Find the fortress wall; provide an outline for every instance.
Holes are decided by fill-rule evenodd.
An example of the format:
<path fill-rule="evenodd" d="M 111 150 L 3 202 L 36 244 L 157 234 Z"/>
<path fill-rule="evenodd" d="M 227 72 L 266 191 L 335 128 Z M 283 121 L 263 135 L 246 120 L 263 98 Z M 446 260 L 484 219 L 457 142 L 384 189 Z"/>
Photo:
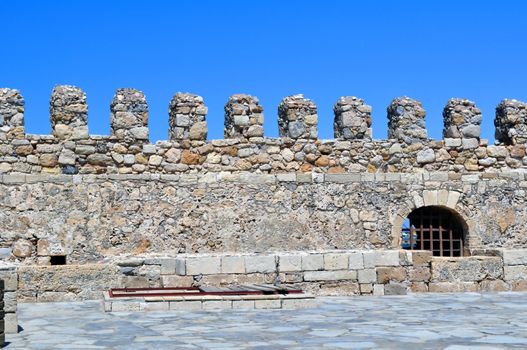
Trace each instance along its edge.
<path fill-rule="evenodd" d="M 523 173 L 507 173 L 459 174 L 438 172 L 419 174 L 247 174 L 212 173 L 189 175 L 57 175 L 2 175 L 0 187 L 0 225 L 2 229 L 0 245 L 11 249 L 13 256 L 27 263 L 47 265 L 51 256 L 65 255 L 69 264 L 91 262 L 122 254 L 143 253 L 163 254 L 225 252 L 253 252 L 330 249 L 384 249 L 399 248 L 402 222 L 414 208 L 431 205 L 447 207 L 459 214 L 467 225 L 466 248 L 473 250 L 492 248 L 527 248 L 527 235 L 524 229 L 527 219 L 526 192 L 527 182 Z"/>
<path fill-rule="evenodd" d="M 225 140 L 207 140 L 206 106 L 201 96 L 177 93 L 169 104 L 169 141 L 148 142 L 148 108 L 145 96 L 136 89 L 118 89 L 111 105 L 111 136 L 88 135 L 86 95 L 79 88 L 61 85 L 53 90 L 50 106 L 51 135 L 28 135 L 24 133 L 24 101 L 19 91 L 0 88 L 0 255 L 18 264 L 18 294 L 23 300 L 44 301 L 94 298 L 108 287 L 160 286 L 172 282 L 221 284 L 230 282 L 271 283 L 279 276 L 321 294 L 334 292 L 371 294 L 396 281 L 404 286 L 387 287 L 393 291 L 516 290 L 527 288 L 527 261 L 522 260 L 527 248 L 525 191 L 527 187 L 527 161 L 524 132 L 527 113 L 524 102 L 502 100 L 496 114 L 497 146 L 480 138 L 481 113 L 472 101 L 451 99 L 444 110 L 444 140 L 428 140 L 424 110 L 419 102 L 407 97 L 394 99 L 387 110 L 389 140 L 371 140 L 371 107 L 356 97 L 340 97 L 334 108 L 335 140 L 317 140 L 317 106 L 300 94 L 284 98 L 277 113 L 281 138 L 263 138 L 263 108 L 255 96 L 233 95 L 225 106 Z M 171 270 L 181 258 L 204 267 L 219 256 L 234 256 L 234 260 L 256 255 L 254 264 L 265 264 L 283 254 L 334 254 L 336 249 L 350 259 L 352 252 L 360 252 L 365 263 L 366 255 L 384 251 L 399 255 L 402 223 L 412 210 L 426 206 L 442 206 L 460 215 L 465 225 L 465 245 L 472 257 L 430 261 L 425 277 L 410 276 L 412 263 L 401 261 L 396 265 L 340 269 L 334 275 L 325 268 L 302 268 L 299 276 L 281 276 L 279 271 L 256 270 L 208 274 L 198 270 L 193 274 L 163 273 L 166 259 Z M 49 266 L 56 257 L 64 257 L 66 266 Z M 143 258 L 141 263 L 123 263 L 123 258 Z M 520 259 L 505 258 L 518 250 Z M 216 258 L 201 262 L 202 253 Z M 489 272 L 480 279 L 477 271 Z"/>
<path fill-rule="evenodd" d="M 526 104 L 515 100 L 503 100 L 497 108 L 495 120 L 498 145 L 489 145 L 486 140 L 480 138 L 481 113 L 472 101 L 460 99 L 449 99 L 444 111 L 444 140 L 430 140 L 427 136 L 424 110 L 419 102 L 407 97 L 395 98 L 387 108 L 389 140 L 371 140 L 371 107 L 356 97 L 340 97 L 334 107 L 335 140 L 317 140 L 318 117 L 316 104 L 302 95 L 295 95 L 284 98 L 278 109 L 279 138 L 263 137 L 263 108 L 256 97 L 239 94 L 231 96 L 225 107 L 225 140 L 207 140 L 206 106 L 201 96 L 185 93 L 177 93 L 169 104 L 169 141 L 148 142 L 148 105 L 143 93 L 134 89 L 118 89 L 110 107 L 111 136 L 89 136 L 87 123 L 88 111 L 85 94 L 80 88 L 69 86 L 57 86 L 53 91 L 50 104 L 51 135 L 28 135 L 24 133 L 24 99 L 18 91 L 10 89 L 0 89 L 0 173 L 9 174 L 175 174 L 217 172 L 287 173 L 294 172 L 339 173 L 386 173 L 438 171 L 467 172 L 527 171 L 527 159 L 525 150 L 527 110 Z"/>

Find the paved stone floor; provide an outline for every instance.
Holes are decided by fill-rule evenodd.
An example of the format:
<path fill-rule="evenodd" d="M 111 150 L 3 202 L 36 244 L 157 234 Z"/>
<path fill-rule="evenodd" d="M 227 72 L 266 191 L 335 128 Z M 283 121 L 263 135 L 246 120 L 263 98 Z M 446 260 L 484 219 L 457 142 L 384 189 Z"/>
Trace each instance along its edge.
<path fill-rule="evenodd" d="M 7 335 L 7 349 L 256 349 L 448 349 L 478 349 L 527 348 L 527 293 L 510 293 L 488 294 L 467 293 L 463 294 L 424 294 L 404 296 L 322 298 L 319 308 L 295 310 L 239 310 L 176 312 L 104 313 L 100 302 L 25 304 L 19 305 L 19 324 L 23 329 L 18 335 Z"/>

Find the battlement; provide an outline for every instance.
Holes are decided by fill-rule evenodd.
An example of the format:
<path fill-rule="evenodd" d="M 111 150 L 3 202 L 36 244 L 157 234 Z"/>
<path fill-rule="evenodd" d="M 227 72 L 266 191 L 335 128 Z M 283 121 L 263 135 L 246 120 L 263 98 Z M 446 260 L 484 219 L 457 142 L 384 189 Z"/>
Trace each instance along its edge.
<path fill-rule="evenodd" d="M 0 173 L 61 173 L 66 174 L 89 173 L 147 173 L 230 172 L 249 171 L 263 173 L 304 172 L 411 172 L 434 171 L 475 172 L 508 171 L 514 169 L 527 169 L 525 146 L 527 142 L 527 103 L 505 99 L 497 106 L 495 120 L 497 145 L 488 145 L 487 141 L 480 138 L 482 114 L 473 101 L 455 98 L 448 101 L 443 112 L 444 121 L 443 140 L 432 140 L 428 138 L 425 120 L 426 113 L 420 102 L 408 97 L 395 98 L 387 108 L 388 126 L 388 140 L 372 140 L 371 109 L 362 99 L 350 96 L 340 97 L 334 105 L 334 140 L 318 140 L 318 117 L 316 104 L 302 95 L 285 96 L 278 108 L 279 139 L 264 137 L 264 110 L 257 97 L 241 94 L 231 95 L 225 106 L 224 140 L 207 140 L 207 108 L 202 97 L 187 93 L 177 93 L 169 103 L 169 140 L 149 144 L 148 115 L 148 103 L 143 93 L 135 89 L 118 89 L 110 105 L 110 136 L 90 136 L 88 129 L 88 108 L 85 94 L 80 88 L 72 86 L 56 86 L 52 92 L 50 102 L 51 135 L 29 135 L 24 132 L 24 100 L 19 91 L 11 89 L 0 89 Z"/>

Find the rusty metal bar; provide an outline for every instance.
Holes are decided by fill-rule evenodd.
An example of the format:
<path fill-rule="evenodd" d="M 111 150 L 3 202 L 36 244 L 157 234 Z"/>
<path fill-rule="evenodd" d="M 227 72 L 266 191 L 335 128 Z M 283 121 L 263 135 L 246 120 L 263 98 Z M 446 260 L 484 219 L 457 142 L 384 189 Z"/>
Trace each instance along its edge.
<path fill-rule="evenodd" d="M 109 290 L 109 296 L 112 298 L 148 297 L 177 296 L 209 296 L 213 295 L 218 296 L 245 295 L 261 295 L 284 294 L 302 294 L 303 290 L 289 289 L 279 289 L 266 291 L 260 290 L 249 290 L 237 291 L 229 290 L 210 292 L 201 291 L 199 288 L 191 287 L 187 288 L 140 288 L 134 289 L 130 288 L 112 289 Z M 125 292 L 133 292 L 135 291 L 142 291 L 143 293 L 130 294 Z M 148 291 L 155 291 L 152 293 L 145 293 Z M 158 293 L 157 290 L 166 291 Z M 181 292 L 185 290 L 190 292 Z M 174 290 L 174 292 L 170 292 L 170 290 Z"/>

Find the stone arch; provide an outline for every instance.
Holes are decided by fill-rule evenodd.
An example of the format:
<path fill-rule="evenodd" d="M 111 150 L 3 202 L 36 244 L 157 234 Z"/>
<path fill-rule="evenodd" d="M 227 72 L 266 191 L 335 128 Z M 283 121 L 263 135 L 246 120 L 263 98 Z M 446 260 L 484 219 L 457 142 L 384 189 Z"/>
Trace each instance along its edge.
<path fill-rule="evenodd" d="M 462 193 L 457 191 L 441 190 L 425 190 L 421 192 L 410 193 L 411 199 L 403 203 L 397 210 L 391 221 L 392 227 L 391 231 L 392 247 L 398 250 L 401 246 L 402 226 L 404 221 L 413 210 L 424 207 L 433 206 L 447 209 L 459 217 L 463 226 L 465 247 L 470 250 L 475 239 L 475 233 L 476 225 L 473 219 L 470 211 L 460 200 Z"/>

